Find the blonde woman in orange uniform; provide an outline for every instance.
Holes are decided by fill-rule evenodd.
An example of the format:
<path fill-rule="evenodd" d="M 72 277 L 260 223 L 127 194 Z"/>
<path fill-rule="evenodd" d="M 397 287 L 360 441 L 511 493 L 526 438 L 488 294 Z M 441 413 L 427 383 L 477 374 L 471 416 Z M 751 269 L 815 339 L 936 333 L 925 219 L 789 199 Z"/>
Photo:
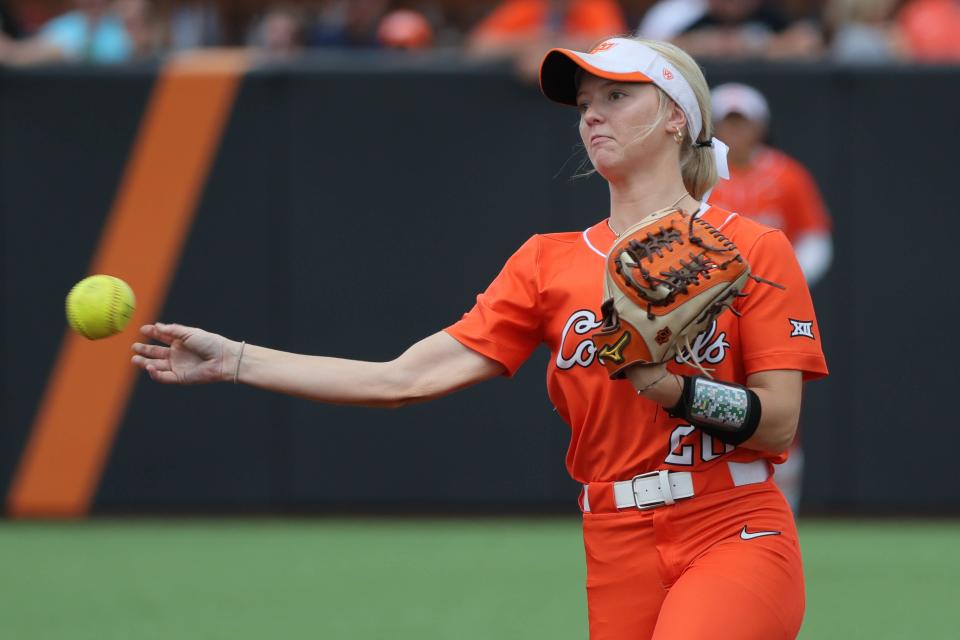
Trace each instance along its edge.
<path fill-rule="evenodd" d="M 770 639 L 796 637 L 804 610 L 804 582 L 796 529 L 788 506 L 771 478 L 772 463 L 781 460 L 797 428 L 802 381 L 827 374 L 813 308 L 802 274 L 782 233 L 700 202 L 724 168 L 723 144 L 713 139 L 707 85 L 695 62 L 671 44 L 613 37 L 589 52 L 551 50 L 541 68 L 541 85 L 548 98 L 578 107 L 581 139 L 596 170 L 610 184 L 610 214 L 584 231 L 536 235 L 521 246 L 461 321 L 422 340 L 390 362 L 368 362 L 286 353 L 231 340 L 196 328 L 162 323 L 143 326 L 143 334 L 163 344 L 135 344 L 133 361 L 160 383 L 187 384 L 230 380 L 322 402 L 391 407 L 432 399 L 498 375 L 512 375 L 539 344 L 545 343 L 553 353 L 547 374 L 550 399 L 572 430 L 566 468 L 584 487 L 581 497 L 591 638 L 595 640 L 651 638 Z M 599 328 L 605 254 L 621 231 L 667 206 L 701 216 L 735 242 L 756 272 L 787 287 L 783 290 L 751 284 L 735 305 L 741 317 L 727 312 L 694 341 L 689 357 L 712 369 L 718 383 L 749 401 L 754 420 L 730 438 L 696 423 L 681 400 L 681 390 L 700 390 L 695 368 L 676 362 L 628 369 L 627 380 L 610 381 L 591 336 Z M 790 319 L 807 319 L 810 337 L 793 336 Z"/>

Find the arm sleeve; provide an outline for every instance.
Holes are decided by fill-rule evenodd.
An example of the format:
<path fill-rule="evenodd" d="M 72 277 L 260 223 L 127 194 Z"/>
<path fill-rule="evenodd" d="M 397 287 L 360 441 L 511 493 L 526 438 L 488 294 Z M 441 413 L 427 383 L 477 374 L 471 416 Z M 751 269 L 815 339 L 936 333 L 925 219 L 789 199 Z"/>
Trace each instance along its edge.
<path fill-rule="evenodd" d="M 809 286 L 814 286 L 825 274 L 829 269 L 832 259 L 833 252 L 831 235 L 825 231 L 821 233 L 809 233 L 801 234 L 793 243 L 796 256 Z"/>
<path fill-rule="evenodd" d="M 535 235 L 523 245 L 507 262 L 500 273 L 484 292 L 478 295 L 475 306 L 459 321 L 446 329 L 447 333 L 469 348 L 502 364 L 506 370 L 506 375 L 512 376 L 542 341 L 542 321 L 540 305 L 539 270 L 540 239 Z"/>
<path fill-rule="evenodd" d="M 738 310 L 743 316 L 739 319 L 745 375 L 770 370 L 800 370 L 805 380 L 816 379 L 827 375 L 828 371 L 822 350 L 819 330 L 811 298 L 802 272 L 789 242 L 783 232 L 772 230 L 762 234 L 746 254 L 752 273 L 786 287 L 781 289 L 751 280 L 744 290 L 747 296 L 738 300 Z"/>

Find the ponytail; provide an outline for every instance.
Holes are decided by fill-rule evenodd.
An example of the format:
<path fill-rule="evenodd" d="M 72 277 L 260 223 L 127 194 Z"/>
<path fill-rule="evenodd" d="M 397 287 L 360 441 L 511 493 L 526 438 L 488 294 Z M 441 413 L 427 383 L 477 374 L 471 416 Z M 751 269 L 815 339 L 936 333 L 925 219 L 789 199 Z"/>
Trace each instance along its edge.
<path fill-rule="evenodd" d="M 718 180 L 718 173 L 712 146 L 697 146 L 685 140 L 682 146 L 680 160 L 683 183 L 690 195 L 697 200 L 702 200 L 705 194 L 712 189 Z"/>

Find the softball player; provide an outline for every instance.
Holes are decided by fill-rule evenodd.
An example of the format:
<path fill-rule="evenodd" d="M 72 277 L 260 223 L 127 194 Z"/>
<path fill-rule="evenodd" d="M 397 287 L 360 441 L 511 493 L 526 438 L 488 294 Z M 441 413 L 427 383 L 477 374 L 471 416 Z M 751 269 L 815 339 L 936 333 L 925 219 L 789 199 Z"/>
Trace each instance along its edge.
<path fill-rule="evenodd" d="M 832 258 L 831 222 L 827 209 L 813 176 L 802 164 L 785 153 L 764 143 L 770 116 L 768 104 L 763 95 L 752 87 L 734 82 L 714 87 L 711 94 L 713 114 L 717 132 L 730 147 L 730 180 L 720 181 L 708 200 L 718 206 L 736 212 L 783 231 L 792 244 L 809 286 L 813 287 L 828 272 Z"/>
<path fill-rule="evenodd" d="M 712 138 L 708 88 L 695 62 L 679 49 L 663 43 L 614 37 L 587 53 L 557 49 L 547 55 L 541 69 L 541 88 L 550 99 L 579 108 L 581 138 L 596 171 L 610 184 L 610 216 L 581 232 L 534 235 L 508 261 L 502 271 L 460 321 L 412 346 L 394 361 L 379 363 L 291 354 L 234 341 L 195 328 L 166 324 L 144 325 L 142 333 L 166 345 L 135 344 L 133 361 L 158 382 L 184 384 L 230 380 L 325 402 L 392 407 L 437 397 L 497 375 L 512 375 L 541 342 L 551 349 L 547 393 L 572 430 L 566 468 L 584 488 L 581 496 L 591 639 L 655 638 L 770 639 L 796 637 L 804 611 L 804 584 L 797 534 L 790 510 L 771 478 L 771 463 L 781 461 L 797 426 L 802 381 L 827 374 L 810 296 L 784 234 L 699 201 L 725 169 L 723 144 Z M 694 367 L 678 362 L 627 369 L 628 380 L 610 381 L 591 336 L 598 329 L 606 254 L 619 233 L 652 212 L 673 206 L 701 216 L 735 242 L 755 272 L 787 288 L 748 285 L 734 312 L 724 314 L 694 340 L 687 358 L 713 370 L 715 396 L 742 399 L 748 416 L 719 433 L 692 412 L 705 388 Z"/>
<path fill-rule="evenodd" d="M 814 287 L 828 271 L 832 260 L 831 220 L 814 178 L 802 164 L 785 153 L 764 143 L 770 117 L 769 105 L 763 95 L 752 87 L 735 82 L 716 86 L 711 93 L 713 116 L 718 135 L 730 146 L 730 179 L 721 181 L 708 197 L 711 203 L 725 209 L 739 213 L 764 224 L 782 230 L 792 245 L 809 287 Z M 796 514 L 799 508 L 802 494 L 804 454 L 798 434 L 786 461 L 777 467 L 775 479 Z"/>

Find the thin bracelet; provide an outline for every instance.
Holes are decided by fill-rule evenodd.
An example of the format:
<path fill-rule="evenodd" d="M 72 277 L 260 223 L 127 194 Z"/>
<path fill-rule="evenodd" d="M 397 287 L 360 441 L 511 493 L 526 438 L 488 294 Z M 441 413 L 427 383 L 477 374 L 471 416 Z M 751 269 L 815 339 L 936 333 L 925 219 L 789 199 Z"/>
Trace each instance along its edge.
<path fill-rule="evenodd" d="M 237 363 L 233 378 L 233 383 L 238 385 L 238 378 L 240 367 L 245 346 L 245 341 L 242 341 Z"/>
<path fill-rule="evenodd" d="M 636 390 L 638 395 L 639 395 L 651 389 L 664 379 L 669 375 L 671 375 L 670 371 L 665 371 L 665 373 L 661 376 L 652 382 L 642 388 Z"/>

